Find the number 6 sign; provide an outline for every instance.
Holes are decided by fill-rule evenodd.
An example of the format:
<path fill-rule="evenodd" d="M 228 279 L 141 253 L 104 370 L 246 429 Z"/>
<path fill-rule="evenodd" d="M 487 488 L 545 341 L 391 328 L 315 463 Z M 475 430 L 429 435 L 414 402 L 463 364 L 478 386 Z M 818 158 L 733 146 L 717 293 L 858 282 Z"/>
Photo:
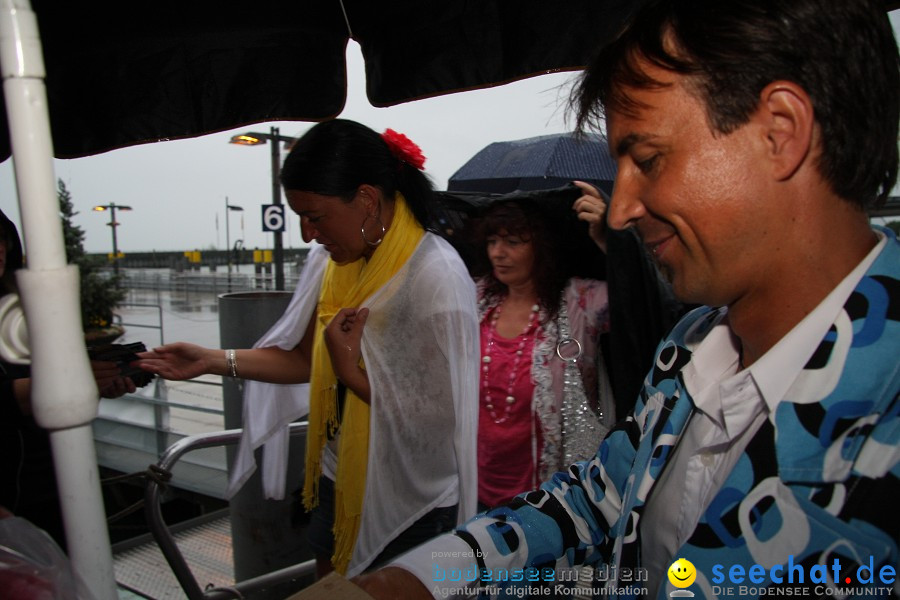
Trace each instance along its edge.
<path fill-rule="evenodd" d="M 286 219 L 283 205 L 275 204 L 266 204 L 262 206 L 262 230 L 265 232 L 281 232 L 285 231 Z"/>

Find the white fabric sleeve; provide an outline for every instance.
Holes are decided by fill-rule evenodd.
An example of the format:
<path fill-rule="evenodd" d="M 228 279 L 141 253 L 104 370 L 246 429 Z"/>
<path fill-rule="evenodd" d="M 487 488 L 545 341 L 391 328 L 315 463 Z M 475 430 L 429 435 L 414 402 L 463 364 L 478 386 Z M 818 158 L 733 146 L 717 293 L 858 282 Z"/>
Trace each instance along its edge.
<path fill-rule="evenodd" d="M 254 450 L 264 445 L 262 481 L 265 497 L 278 500 L 284 499 L 289 443 L 288 424 L 308 414 L 309 408 L 308 384 L 274 384 L 246 380 L 243 395 L 242 433 L 226 492 L 226 498 L 230 498 L 240 490 L 256 469 Z M 301 341 L 317 304 L 324 269 L 329 257 L 323 246 L 316 244 L 310 250 L 293 296 L 283 315 L 252 347 L 256 348 L 276 346 L 286 350 L 292 349 Z"/>
<path fill-rule="evenodd" d="M 473 549 L 464 540 L 453 534 L 443 534 L 411 550 L 392 561 L 388 566 L 404 568 L 418 578 L 434 597 L 440 599 L 453 597 L 458 598 L 466 596 L 460 590 L 467 588 L 468 595 L 474 595 L 478 587 L 478 568 Z"/>
<path fill-rule="evenodd" d="M 450 378 L 455 416 L 454 453 L 460 474 L 459 481 L 457 524 L 461 524 L 476 514 L 477 502 L 477 447 L 479 360 L 480 356 L 479 340 L 480 332 L 475 311 L 476 303 L 475 286 L 467 272 L 459 271 L 454 273 L 444 272 L 441 284 L 434 287 L 433 296 L 428 300 L 432 306 L 441 308 L 431 316 L 431 324 L 438 346 L 450 362 Z M 452 296 L 452 302 L 447 301 Z"/>

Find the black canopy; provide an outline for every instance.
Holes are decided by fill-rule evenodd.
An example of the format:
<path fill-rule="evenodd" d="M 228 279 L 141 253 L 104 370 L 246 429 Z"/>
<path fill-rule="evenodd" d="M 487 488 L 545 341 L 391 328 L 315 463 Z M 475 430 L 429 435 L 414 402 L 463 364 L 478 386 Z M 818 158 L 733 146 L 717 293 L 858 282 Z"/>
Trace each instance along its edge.
<path fill-rule="evenodd" d="M 426 97 L 504 83 L 541 73 L 582 68 L 598 45 L 609 39 L 641 0 L 415 0 L 258 0 L 254 2 L 224 2 L 213 0 L 96 0 L 87 3 L 52 0 L 32 0 L 42 39 L 51 127 L 56 157 L 65 158 L 84 156 L 140 143 L 197 136 L 265 121 L 319 121 L 338 115 L 344 106 L 346 87 L 345 47 L 351 35 L 361 46 L 366 63 L 368 97 L 374 106 L 388 106 Z M 0 120 L 0 161 L 10 156 L 6 120 Z M 898 1 L 885 0 L 886 9 L 896 8 Z"/>
<path fill-rule="evenodd" d="M 239 3 L 199 0 L 60 2 L 56 0 L 33 0 L 43 46 L 51 127 L 56 157 L 78 157 L 145 142 L 196 136 L 264 121 L 320 121 L 339 115 L 344 105 L 346 89 L 345 49 L 351 35 L 360 45 L 366 62 L 367 94 L 373 106 L 388 106 L 426 97 L 504 83 L 542 73 L 582 68 L 594 48 L 615 30 L 634 5 L 634 0 L 569 0 L 562 4 L 545 0 L 267 0 Z M 0 132 L 0 160 L 9 156 L 8 134 Z"/>

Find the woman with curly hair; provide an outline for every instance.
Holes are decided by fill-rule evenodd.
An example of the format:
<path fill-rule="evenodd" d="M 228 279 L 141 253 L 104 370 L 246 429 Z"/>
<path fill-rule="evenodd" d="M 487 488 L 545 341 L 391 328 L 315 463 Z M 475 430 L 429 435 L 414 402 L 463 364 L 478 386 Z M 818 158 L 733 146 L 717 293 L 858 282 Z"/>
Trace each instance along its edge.
<path fill-rule="evenodd" d="M 480 236 L 484 250 L 481 267 L 476 269 L 481 337 L 480 407 L 478 440 L 479 508 L 484 509 L 509 501 L 513 496 L 531 489 L 570 462 L 593 455 L 600 438 L 615 420 L 613 399 L 599 345 L 600 336 L 609 330 L 607 282 L 578 276 L 572 251 L 579 252 L 569 235 L 580 232 L 588 245 L 592 244 L 586 233 L 566 225 L 574 215 L 570 195 L 553 201 L 524 194 L 508 194 L 491 203 L 480 219 Z M 597 221 L 602 221 L 604 206 L 599 200 L 593 204 Z"/>

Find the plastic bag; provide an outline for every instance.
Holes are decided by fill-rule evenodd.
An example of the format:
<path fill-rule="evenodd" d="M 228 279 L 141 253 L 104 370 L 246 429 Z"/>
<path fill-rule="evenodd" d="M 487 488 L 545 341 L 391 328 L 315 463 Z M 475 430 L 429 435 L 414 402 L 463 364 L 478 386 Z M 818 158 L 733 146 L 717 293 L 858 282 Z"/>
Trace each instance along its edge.
<path fill-rule="evenodd" d="M 52 538 L 45 532 L 21 517 L 0 518 L 0 592 L 3 600 L 96 600 L 72 569 L 68 558 Z"/>

